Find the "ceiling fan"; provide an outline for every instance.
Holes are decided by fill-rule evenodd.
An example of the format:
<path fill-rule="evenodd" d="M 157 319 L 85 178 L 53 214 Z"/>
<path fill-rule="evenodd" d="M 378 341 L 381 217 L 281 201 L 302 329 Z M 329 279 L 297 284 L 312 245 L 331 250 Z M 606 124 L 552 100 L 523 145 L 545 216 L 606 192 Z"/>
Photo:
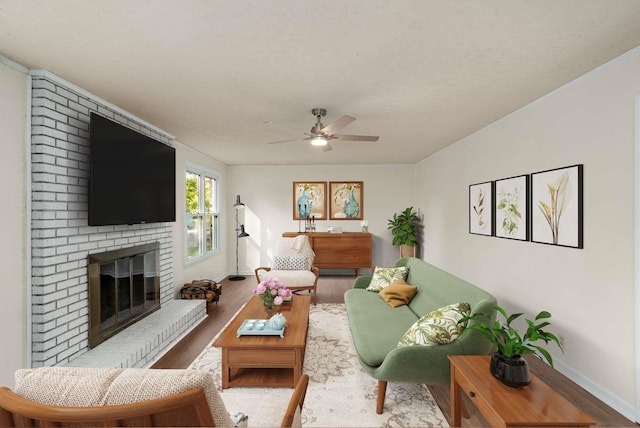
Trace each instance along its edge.
<path fill-rule="evenodd" d="M 332 123 L 326 126 L 322 124 L 321 120 L 326 114 L 326 109 L 320 108 L 315 108 L 310 111 L 316 118 L 316 123 L 309 132 L 304 133 L 308 137 L 301 140 L 297 138 L 270 142 L 267 144 L 275 144 L 296 141 L 305 141 L 310 140 L 311 144 L 315 146 L 319 146 L 323 151 L 329 151 L 333 149 L 329 143 L 330 140 L 345 140 L 350 141 L 373 142 L 378 141 L 379 137 L 375 136 L 336 134 L 335 132 L 341 129 L 357 119 L 348 115 L 344 115 Z M 266 124 L 272 124 L 270 121 Z"/>

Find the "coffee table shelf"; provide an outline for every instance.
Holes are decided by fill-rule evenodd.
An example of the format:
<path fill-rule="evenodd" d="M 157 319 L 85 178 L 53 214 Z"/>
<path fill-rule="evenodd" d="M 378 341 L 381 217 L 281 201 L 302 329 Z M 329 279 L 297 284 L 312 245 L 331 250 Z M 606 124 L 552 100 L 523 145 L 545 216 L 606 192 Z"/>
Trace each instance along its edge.
<path fill-rule="evenodd" d="M 237 369 L 232 369 L 230 377 L 229 388 L 234 387 L 253 387 L 257 386 L 266 387 L 290 387 L 293 383 L 293 371 L 289 368 L 241 368 Z"/>

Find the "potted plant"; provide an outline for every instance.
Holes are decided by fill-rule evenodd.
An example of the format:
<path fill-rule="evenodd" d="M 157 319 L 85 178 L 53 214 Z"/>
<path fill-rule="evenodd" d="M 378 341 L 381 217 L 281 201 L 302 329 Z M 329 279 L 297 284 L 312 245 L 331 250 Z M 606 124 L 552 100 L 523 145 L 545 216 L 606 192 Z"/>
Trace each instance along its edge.
<path fill-rule="evenodd" d="M 416 252 L 415 249 L 418 242 L 418 230 L 423 227 L 420 217 L 413 211 L 413 207 L 409 207 L 399 213 L 395 213 L 391 219 L 388 219 L 388 223 L 387 227 L 391 232 L 393 236 L 393 245 L 400 245 L 400 257 L 415 256 Z"/>
<path fill-rule="evenodd" d="M 484 314 L 476 314 L 462 318 L 459 323 L 465 323 L 471 320 L 477 321 L 463 330 L 462 335 L 468 330 L 477 330 L 492 343 L 496 350 L 492 356 L 490 370 L 494 376 L 508 386 L 517 387 L 524 386 L 530 383 L 530 372 L 526 361 L 522 356 L 528 354 L 535 354 L 538 358 L 546 360 L 553 368 L 553 360 L 549 352 L 541 345 L 536 343 L 541 341 L 547 344 L 554 341 L 563 352 L 562 345 L 557 337 L 552 333 L 542 330 L 552 324 L 547 320 L 552 316 L 548 311 L 540 311 L 533 320 L 526 319 L 527 328 L 523 335 L 512 326 L 513 322 L 524 314 L 518 313 L 509 315 L 501 306 L 493 306 L 505 318 L 504 322 L 497 320 L 491 324 L 486 323 L 488 316 Z"/>

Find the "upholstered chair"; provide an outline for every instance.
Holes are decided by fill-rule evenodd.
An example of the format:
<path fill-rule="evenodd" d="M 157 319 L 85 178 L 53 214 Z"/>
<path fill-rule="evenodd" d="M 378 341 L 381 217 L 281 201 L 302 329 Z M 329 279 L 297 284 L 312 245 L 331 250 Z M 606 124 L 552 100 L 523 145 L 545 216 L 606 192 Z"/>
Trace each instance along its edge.
<path fill-rule="evenodd" d="M 270 267 L 259 267 L 255 269 L 255 276 L 258 283 L 271 278 L 277 278 L 288 288 L 294 292 L 307 291 L 311 292 L 314 305 L 317 303 L 317 284 L 320 272 L 319 268 L 313 266 L 315 255 L 311 247 L 308 237 L 305 235 L 300 235 L 292 238 L 288 237 L 281 237 L 277 243 Z"/>

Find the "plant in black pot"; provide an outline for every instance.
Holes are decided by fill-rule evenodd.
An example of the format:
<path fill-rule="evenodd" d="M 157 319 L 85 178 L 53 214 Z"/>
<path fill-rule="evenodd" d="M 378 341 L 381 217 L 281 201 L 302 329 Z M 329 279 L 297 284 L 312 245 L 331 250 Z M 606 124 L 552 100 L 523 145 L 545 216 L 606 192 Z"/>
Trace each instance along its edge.
<path fill-rule="evenodd" d="M 505 321 L 496 320 L 492 325 L 487 323 L 488 316 L 484 314 L 477 314 L 461 318 L 460 324 L 472 320 L 478 322 L 469 326 L 462 332 L 463 336 L 466 330 L 477 330 L 492 343 L 496 350 L 492 356 L 490 364 L 490 370 L 492 375 L 508 386 L 517 387 L 528 385 L 531 379 L 529 369 L 526 361 L 522 356 L 528 354 L 534 354 L 539 358 L 545 360 L 553 367 L 553 360 L 549 352 L 540 344 L 535 344 L 542 341 L 546 345 L 553 341 L 564 352 L 563 348 L 559 340 L 553 333 L 543 330 L 551 324 L 548 320 L 552 315 L 546 311 L 540 311 L 534 320 L 525 319 L 527 326 L 526 331 L 522 334 L 512 326 L 512 322 L 524 314 L 518 313 L 509 315 L 501 306 L 493 306 L 504 317 Z"/>
<path fill-rule="evenodd" d="M 400 257 L 415 256 L 416 252 L 415 249 L 418 243 L 418 235 L 419 229 L 423 227 L 421 220 L 417 213 L 413 212 L 413 207 L 409 207 L 399 213 L 395 213 L 392 218 L 388 220 L 387 228 L 391 231 L 393 238 L 392 245 L 400 245 Z"/>

